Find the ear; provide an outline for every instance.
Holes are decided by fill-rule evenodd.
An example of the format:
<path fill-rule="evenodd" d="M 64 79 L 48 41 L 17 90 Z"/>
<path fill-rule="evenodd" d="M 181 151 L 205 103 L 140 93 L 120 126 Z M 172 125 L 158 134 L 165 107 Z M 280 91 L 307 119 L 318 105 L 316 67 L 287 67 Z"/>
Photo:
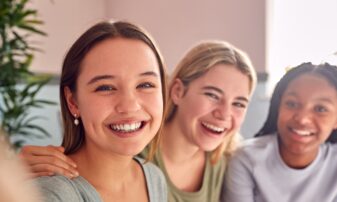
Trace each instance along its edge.
<path fill-rule="evenodd" d="M 78 108 L 78 106 L 74 93 L 73 94 L 69 87 L 65 87 L 64 90 L 64 94 L 67 104 L 68 108 L 72 115 L 76 114 L 79 118 L 80 115 L 80 112 Z"/>
<path fill-rule="evenodd" d="M 178 79 L 175 79 L 171 87 L 170 92 L 170 96 L 173 102 L 173 103 L 177 105 L 179 103 L 180 99 L 184 97 L 185 89 L 185 87 L 181 80 L 177 78 Z"/>

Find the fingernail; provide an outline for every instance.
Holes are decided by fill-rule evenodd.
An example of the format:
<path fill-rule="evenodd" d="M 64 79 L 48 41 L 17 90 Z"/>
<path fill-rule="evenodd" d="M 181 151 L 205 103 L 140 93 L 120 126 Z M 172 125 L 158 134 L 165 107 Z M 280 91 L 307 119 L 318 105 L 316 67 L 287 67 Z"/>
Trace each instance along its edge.
<path fill-rule="evenodd" d="M 78 177 L 79 175 L 80 174 L 76 171 L 74 172 L 73 173 L 74 177 Z"/>

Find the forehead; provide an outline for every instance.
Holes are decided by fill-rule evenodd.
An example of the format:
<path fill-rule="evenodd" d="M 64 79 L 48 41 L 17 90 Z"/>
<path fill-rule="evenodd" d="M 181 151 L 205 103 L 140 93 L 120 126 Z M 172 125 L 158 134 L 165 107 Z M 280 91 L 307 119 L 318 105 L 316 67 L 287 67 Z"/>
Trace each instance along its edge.
<path fill-rule="evenodd" d="M 248 87 L 249 89 L 250 84 L 250 80 L 248 76 L 240 71 L 238 68 L 233 65 L 225 64 L 217 64 L 211 68 L 203 75 L 195 80 L 196 82 L 201 83 L 217 83 L 218 85 L 238 87 Z"/>
<path fill-rule="evenodd" d="M 238 97 L 245 97 L 248 99 L 250 96 L 250 80 L 248 76 L 244 74 L 240 71 L 233 65 L 222 64 L 218 64 L 213 67 L 210 70 L 200 77 L 196 79 L 189 84 L 189 88 L 197 90 L 203 89 L 207 86 L 211 86 L 218 89 L 222 92 L 227 96 Z"/>
<path fill-rule="evenodd" d="M 108 74 L 119 75 L 117 74 L 129 75 L 134 73 L 137 74 L 141 73 L 145 71 L 150 71 L 159 72 L 159 67 L 157 59 L 154 52 L 147 44 L 142 41 L 134 39 L 118 38 L 111 39 L 107 39 L 95 45 L 87 54 L 84 58 L 81 64 L 81 74 Z"/>
<path fill-rule="evenodd" d="M 299 94 L 302 96 L 312 97 L 327 96 L 331 96 L 337 99 L 337 91 L 336 89 L 324 76 L 312 73 L 306 73 L 299 76 L 290 82 L 288 86 L 285 91 L 285 94 L 290 94 L 294 93 Z"/>

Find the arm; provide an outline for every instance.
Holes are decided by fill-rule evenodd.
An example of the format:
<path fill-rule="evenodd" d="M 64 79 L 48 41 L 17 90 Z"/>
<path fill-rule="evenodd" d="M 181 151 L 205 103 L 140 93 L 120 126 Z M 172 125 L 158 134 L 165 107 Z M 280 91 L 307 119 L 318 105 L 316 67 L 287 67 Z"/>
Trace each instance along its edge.
<path fill-rule="evenodd" d="M 244 158 L 243 153 L 233 156 L 228 165 L 225 176 L 221 200 L 223 202 L 254 202 L 254 193 L 255 185 L 254 180 L 252 174 L 252 164 L 250 163 L 248 158 Z"/>
<path fill-rule="evenodd" d="M 63 147 L 49 146 L 24 146 L 20 152 L 19 156 L 28 166 L 31 172 L 30 177 L 34 178 L 40 176 L 48 176 L 52 175 L 57 174 L 63 175 L 72 178 L 78 176 L 78 173 L 76 169 L 76 165 L 74 161 L 73 161 L 63 153 L 64 149 Z"/>

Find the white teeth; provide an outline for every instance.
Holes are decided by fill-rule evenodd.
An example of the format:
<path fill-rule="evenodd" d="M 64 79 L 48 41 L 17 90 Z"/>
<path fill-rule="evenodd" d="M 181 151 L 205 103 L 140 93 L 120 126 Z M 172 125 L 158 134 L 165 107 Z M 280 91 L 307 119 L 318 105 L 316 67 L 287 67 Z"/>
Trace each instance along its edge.
<path fill-rule="evenodd" d="M 308 136 L 314 134 L 311 132 L 306 130 L 302 130 L 292 129 L 294 132 L 301 136 Z"/>
<path fill-rule="evenodd" d="M 202 125 L 211 130 L 215 132 L 220 133 L 224 131 L 225 129 L 226 128 L 221 128 L 210 124 L 208 123 L 202 122 Z"/>
<path fill-rule="evenodd" d="M 110 127 L 113 131 L 114 130 L 120 132 L 131 132 L 135 131 L 139 129 L 141 125 L 141 122 L 136 122 L 138 123 L 124 124 L 111 124 Z"/>

